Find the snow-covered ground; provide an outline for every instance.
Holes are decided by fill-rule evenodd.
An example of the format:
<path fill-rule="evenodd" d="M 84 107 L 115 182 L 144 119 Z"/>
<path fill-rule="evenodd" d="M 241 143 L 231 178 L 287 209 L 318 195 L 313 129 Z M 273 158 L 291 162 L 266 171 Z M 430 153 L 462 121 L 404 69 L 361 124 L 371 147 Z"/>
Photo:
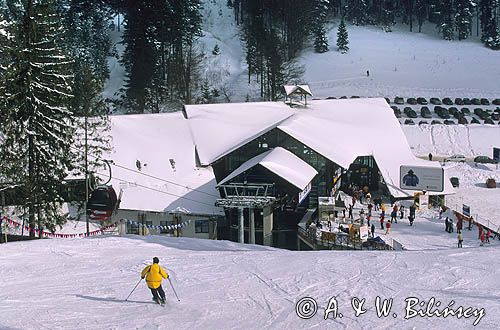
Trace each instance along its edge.
<path fill-rule="evenodd" d="M 178 238 L 130 237 L 104 237 L 85 239 L 58 239 L 11 243 L 0 246 L 0 293 L 0 329 L 302 329 L 329 329 L 333 328 L 354 329 L 495 329 L 500 321 L 499 290 L 498 286 L 500 251 L 493 247 L 395 252 L 354 252 L 344 251 L 294 252 L 228 242 Z M 163 283 L 168 301 L 165 307 L 153 304 L 147 287 L 142 281 L 127 303 L 124 300 L 140 279 L 140 272 L 149 262 L 156 255 L 170 274 L 180 302 L 176 300 L 167 281 Z M 432 297 L 441 302 L 440 310 L 454 302 L 452 309 L 472 307 L 476 312 L 483 307 L 485 313 L 476 327 L 471 324 L 480 317 L 416 317 L 404 319 L 407 297 L 415 297 L 427 303 Z M 317 314 L 306 321 L 296 315 L 296 304 L 302 297 L 311 297 L 318 302 Z M 393 298 L 393 307 L 388 317 L 376 317 L 375 300 L 378 295 L 383 299 Z M 339 314 L 336 319 L 324 319 L 325 309 L 332 296 L 337 298 Z M 353 296 L 364 300 L 365 314 L 355 317 L 351 302 Z"/>
<path fill-rule="evenodd" d="M 500 126 L 496 125 L 480 125 L 476 124 L 470 125 L 427 125 L 403 125 L 401 126 L 410 145 L 414 153 L 421 156 L 427 156 L 429 152 L 436 156 L 448 157 L 454 154 L 461 154 L 469 158 L 472 158 L 478 155 L 487 155 L 492 157 L 493 147 L 500 147 Z"/>
<path fill-rule="evenodd" d="M 316 97 L 341 96 L 346 95 L 373 96 L 438 97 L 498 97 L 500 93 L 500 68 L 497 64 L 500 60 L 500 53 L 484 47 L 476 37 L 465 41 L 444 41 L 437 36 L 433 25 L 429 24 L 425 27 L 428 33 L 410 33 L 407 26 L 396 26 L 391 33 L 385 33 L 381 27 L 348 25 L 350 51 L 346 55 L 338 52 L 335 45 L 338 22 L 333 24 L 328 36 L 330 41 L 330 51 L 322 54 L 316 54 L 311 50 L 303 52 L 300 63 L 305 65 L 306 69 L 304 80 L 309 83 Z M 369 77 L 365 74 L 368 69 L 370 73 Z"/>

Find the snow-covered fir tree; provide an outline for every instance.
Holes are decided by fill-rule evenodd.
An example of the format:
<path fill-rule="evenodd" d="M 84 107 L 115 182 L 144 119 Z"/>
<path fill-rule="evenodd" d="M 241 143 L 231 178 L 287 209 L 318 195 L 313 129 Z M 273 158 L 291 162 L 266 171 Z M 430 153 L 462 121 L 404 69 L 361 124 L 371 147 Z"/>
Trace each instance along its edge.
<path fill-rule="evenodd" d="M 489 48 L 497 50 L 500 49 L 500 31 L 498 26 L 500 5 L 500 1 L 496 0 L 481 0 L 479 5 L 481 26 L 481 39 Z"/>
<path fill-rule="evenodd" d="M 341 53 L 345 53 L 349 50 L 348 43 L 348 33 L 344 20 L 342 19 L 339 25 L 337 35 L 337 46 L 339 50 Z"/>
<path fill-rule="evenodd" d="M 358 25 L 363 25 L 367 23 L 367 19 L 368 5 L 367 0 L 348 0 L 347 5 L 348 18 L 353 24 Z"/>
<path fill-rule="evenodd" d="M 326 35 L 326 31 L 325 27 L 327 20 L 327 16 L 329 8 L 329 0 L 315 0 L 312 12 L 312 21 L 313 23 L 312 32 L 314 36 L 314 48 L 316 53 L 322 53 L 328 51 L 328 39 Z"/>
<path fill-rule="evenodd" d="M 29 0 L 25 1 L 10 1 L 8 16 L 11 24 L 7 27 L 8 41 L 0 44 L 1 51 L 11 59 L 1 83 L 0 98 L 6 100 L 2 104 L 2 132 L 4 139 L 0 154 L 0 177 L 18 188 L 18 205 L 16 212 L 19 217 L 26 220 L 30 228 L 30 236 L 35 236 L 35 228 L 53 230 L 57 224 L 62 224 L 65 219 L 60 213 L 62 184 L 72 166 L 73 153 L 71 149 L 72 140 L 75 130 L 73 115 L 70 108 L 72 78 L 71 69 L 72 62 L 63 51 L 64 45 L 62 40 L 63 32 L 60 15 L 56 12 L 56 0 Z"/>
<path fill-rule="evenodd" d="M 493 10 L 496 0 L 480 0 L 479 7 L 480 14 L 481 34 L 481 39 L 484 43 L 488 37 L 494 34 L 496 28 L 494 19 L 494 12 Z"/>
<path fill-rule="evenodd" d="M 92 172 L 99 166 L 103 165 L 101 157 L 103 152 L 108 149 L 109 139 L 107 132 L 109 130 L 108 107 L 101 95 L 105 81 L 109 76 L 109 71 L 107 63 L 107 57 L 110 53 L 111 45 L 109 34 L 109 23 L 111 19 L 111 11 L 102 1 L 72 0 L 65 17 L 66 32 L 65 39 L 74 62 L 73 66 L 74 84 L 73 92 L 74 96 L 71 101 L 71 109 L 75 116 L 80 118 L 75 122 L 79 131 L 78 138 L 74 143 L 76 154 L 74 162 L 76 174 L 83 175 L 86 170 Z M 85 142 L 85 131 L 88 138 Z"/>
<path fill-rule="evenodd" d="M 423 23 L 424 23 L 427 16 L 427 1 L 425 0 L 415 0 L 414 10 L 417 20 L 419 28 L 419 32 L 420 34 L 421 30 Z"/>
<path fill-rule="evenodd" d="M 454 36 L 453 35 L 454 22 L 453 21 L 454 13 L 454 9 L 452 5 L 453 1 L 451 0 L 444 0 L 440 2 L 440 19 L 438 23 L 438 28 L 442 35 L 445 40 L 452 40 Z"/>
<path fill-rule="evenodd" d="M 475 2 L 470 0 L 456 0 L 454 4 L 455 4 L 455 25 L 458 32 L 458 36 L 459 40 L 467 39 L 471 31 L 473 11 L 475 6 Z"/>

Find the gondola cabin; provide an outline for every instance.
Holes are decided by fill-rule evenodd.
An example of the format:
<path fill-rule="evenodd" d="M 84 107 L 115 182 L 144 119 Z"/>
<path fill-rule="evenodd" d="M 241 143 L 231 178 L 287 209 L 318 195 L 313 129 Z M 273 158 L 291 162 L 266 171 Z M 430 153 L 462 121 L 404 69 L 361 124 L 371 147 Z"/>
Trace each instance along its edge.
<path fill-rule="evenodd" d="M 105 221 L 109 219 L 115 209 L 117 202 L 117 194 L 112 186 L 103 185 L 95 188 L 92 192 L 87 204 L 87 212 L 89 215 L 90 220 L 99 221 Z"/>

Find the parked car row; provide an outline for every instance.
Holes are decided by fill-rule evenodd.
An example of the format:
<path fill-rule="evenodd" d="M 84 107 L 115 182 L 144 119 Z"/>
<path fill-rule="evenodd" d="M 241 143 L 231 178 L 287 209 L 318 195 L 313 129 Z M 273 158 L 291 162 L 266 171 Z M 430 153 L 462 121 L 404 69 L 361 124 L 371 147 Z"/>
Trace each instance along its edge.
<path fill-rule="evenodd" d="M 498 162 L 497 160 L 493 159 L 488 156 L 482 155 L 478 156 L 477 156 L 472 160 L 476 163 L 484 163 L 497 164 Z M 444 162 L 459 162 L 463 163 L 466 162 L 466 157 L 460 154 L 456 154 L 449 157 L 445 158 L 444 157 Z"/>
<path fill-rule="evenodd" d="M 472 116 L 471 110 L 467 107 L 458 108 L 453 106 L 448 108 L 437 105 L 434 108 L 434 112 L 438 115 L 440 119 L 443 119 L 445 124 L 481 124 L 481 122 L 476 118 Z M 500 107 L 498 107 L 494 110 L 478 108 L 473 108 L 473 114 L 481 119 L 484 124 L 491 124 L 493 125 L 500 120 Z M 420 117 L 427 119 L 432 119 L 432 113 L 428 106 L 422 106 L 420 110 Z M 409 118 L 414 119 L 418 117 L 418 115 L 416 111 L 410 107 L 404 107 L 404 114 Z M 393 110 L 396 117 L 401 119 L 402 115 L 401 111 L 398 106 L 393 105 L 391 107 Z M 407 123 L 411 125 L 416 123 L 415 122 L 406 120 Z M 442 123 L 438 120 L 433 120 L 432 123 Z M 425 121 L 420 121 L 419 124 L 428 123 Z"/>
<path fill-rule="evenodd" d="M 453 100 L 448 97 L 442 99 L 435 97 L 430 98 L 428 102 L 426 98 L 420 97 L 416 98 L 412 97 L 406 99 L 406 100 L 402 97 L 396 96 L 392 103 L 389 98 L 385 98 L 388 104 L 395 103 L 393 104 L 402 105 L 406 103 L 412 105 L 428 105 L 426 104 L 440 105 L 444 104 L 445 105 L 479 105 L 488 106 L 492 104 L 495 105 L 500 105 L 500 99 L 495 99 L 491 101 L 486 98 L 456 98 Z"/>

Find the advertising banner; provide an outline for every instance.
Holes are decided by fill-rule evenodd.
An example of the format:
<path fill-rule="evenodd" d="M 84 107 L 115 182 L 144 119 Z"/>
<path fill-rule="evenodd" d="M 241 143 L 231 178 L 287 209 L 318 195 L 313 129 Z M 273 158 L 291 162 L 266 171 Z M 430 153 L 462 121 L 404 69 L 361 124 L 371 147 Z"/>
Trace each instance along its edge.
<path fill-rule="evenodd" d="M 442 192 L 444 189 L 444 170 L 439 167 L 408 166 L 402 165 L 400 168 L 400 188 L 406 190 L 430 191 L 435 192 Z"/>

